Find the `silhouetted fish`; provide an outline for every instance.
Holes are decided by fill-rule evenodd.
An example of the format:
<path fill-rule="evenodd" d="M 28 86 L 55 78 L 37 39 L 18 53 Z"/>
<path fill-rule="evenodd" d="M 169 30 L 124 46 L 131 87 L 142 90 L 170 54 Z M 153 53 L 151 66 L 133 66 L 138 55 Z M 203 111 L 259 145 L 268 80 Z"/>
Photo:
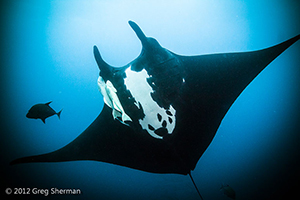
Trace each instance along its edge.
<path fill-rule="evenodd" d="M 230 198 L 234 199 L 236 198 L 236 194 L 234 190 L 233 191 L 233 187 L 232 189 L 229 185 L 222 185 L 221 189 L 220 187 L 220 192 L 221 190 L 224 194 L 225 195 Z"/>
<path fill-rule="evenodd" d="M 37 104 L 33 106 L 32 106 L 26 115 L 27 118 L 37 119 L 41 119 L 45 124 L 45 119 L 56 114 L 60 120 L 60 115 L 62 111 L 62 110 L 57 113 L 52 109 L 49 105 L 52 101 L 49 102 L 44 104 Z"/>

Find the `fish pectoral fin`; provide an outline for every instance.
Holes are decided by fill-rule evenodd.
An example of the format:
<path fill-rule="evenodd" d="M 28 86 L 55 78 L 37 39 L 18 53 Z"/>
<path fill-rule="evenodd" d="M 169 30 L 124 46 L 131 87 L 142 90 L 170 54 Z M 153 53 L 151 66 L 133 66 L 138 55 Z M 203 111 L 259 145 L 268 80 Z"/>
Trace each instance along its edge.
<path fill-rule="evenodd" d="M 122 114 L 122 120 L 123 122 L 128 121 L 132 121 L 132 120 L 124 111 Z"/>
<path fill-rule="evenodd" d="M 119 110 L 113 109 L 112 114 L 114 119 L 115 119 L 122 116 L 121 112 L 117 111 Z"/>

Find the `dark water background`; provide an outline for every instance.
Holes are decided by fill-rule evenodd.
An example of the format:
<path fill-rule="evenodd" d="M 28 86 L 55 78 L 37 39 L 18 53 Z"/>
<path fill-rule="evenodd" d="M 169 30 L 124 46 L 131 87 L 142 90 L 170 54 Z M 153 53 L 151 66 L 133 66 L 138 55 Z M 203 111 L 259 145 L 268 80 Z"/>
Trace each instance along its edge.
<path fill-rule="evenodd" d="M 99 71 L 93 57 L 92 48 L 95 43 L 99 48 L 103 57 L 109 64 L 117 66 L 125 65 L 139 55 L 141 48 L 140 42 L 127 23 L 128 20 L 136 21 L 147 35 L 155 37 L 161 45 L 178 54 L 189 55 L 256 50 L 279 43 L 300 33 L 300 2 L 295 0 L 245 1 L 222 0 L 204 1 L 189 0 L 181 1 L 88 1 L 70 0 L 66 1 L 12 0 L 6 2 L 1 0 L 1 83 L 1 121 L 1 194 L 5 195 L 4 190 L 9 187 L 36 188 L 46 189 L 55 188 L 79 188 L 83 194 L 76 196 L 48 196 L 44 198 L 111 199 L 198 199 L 197 193 L 188 176 L 168 174 L 153 174 L 101 162 L 83 161 L 59 163 L 40 163 L 9 166 L 9 162 L 16 158 L 50 152 L 62 147 L 78 136 L 99 114 L 103 105 L 103 101 L 96 84 Z M 300 40 L 270 64 L 246 89 L 236 101 L 225 117 L 213 141 L 198 163 L 192 174 L 204 199 L 229 199 L 219 191 L 222 184 L 228 184 L 234 188 L 238 199 L 248 200 L 268 199 L 288 196 L 299 189 L 300 129 Z M 45 103 L 53 100 L 51 106 L 57 111 L 63 108 L 60 121 L 56 116 L 48 118 L 45 125 L 39 120 L 32 120 L 25 117 L 28 110 L 35 103 Z M 40 200 L 44 195 L 36 195 Z"/>

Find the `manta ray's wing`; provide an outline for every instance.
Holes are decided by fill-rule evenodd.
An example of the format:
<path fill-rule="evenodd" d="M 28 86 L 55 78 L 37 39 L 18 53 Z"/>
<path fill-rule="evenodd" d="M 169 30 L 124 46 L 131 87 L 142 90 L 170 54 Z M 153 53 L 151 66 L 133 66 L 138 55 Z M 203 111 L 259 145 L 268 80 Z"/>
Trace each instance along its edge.
<path fill-rule="evenodd" d="M 239 95 L 256 76 L 270 63 L 284 51 L 294 43 L 300 39 L 300 34 L 286 41 L 274 46 L 264 49 L 255 51 L 235 53 L 228 53 L 214 54 L 195 56 L 177 56 L 184 67 L 185 79 L 186 86 L 196 92 L 189 91 L 189 93 L 194 94 L 195 98 L 187 97 L 189 99 L 197 99 L 196 104 L 199 105 L 199 103 L 210 107 L 209 110 L 214 109 L 211 107 L 219 106 L 223 107 L 226 106 L 225 110 L 229 110 L 228 109 Z M 196 102 L 194 100 L 190 103 Z"/>
<path fill-rule="evenodd" d="M 186 112 L 190 112 L 191 118 L 184 118 L 186 124 L 190 125 L 190 131 L 185 131 L 185 135 L 177 135 L 178 139 L 175 141 L 183 141 L 187 140 L 191 142 L 180 151 L 186 151 L 186 155 L 190 155 L 189 164 L 192 170 L 212 140 L 222 120 L 233 103 L 253 79 L 271 62 L 295 42 L 300 39 L 300 35 L 297 36 L 279 44 L 265 49 L 248 52 L 230 53 L 214 54 L 195 56 L 182 56 L 176 55 L 184 67 L 185 83 L 186 88 L 181 95 L 181 101 L 185 102 L 189 107 Z M 194 122 L 189 122 L 194 119 Z"/>

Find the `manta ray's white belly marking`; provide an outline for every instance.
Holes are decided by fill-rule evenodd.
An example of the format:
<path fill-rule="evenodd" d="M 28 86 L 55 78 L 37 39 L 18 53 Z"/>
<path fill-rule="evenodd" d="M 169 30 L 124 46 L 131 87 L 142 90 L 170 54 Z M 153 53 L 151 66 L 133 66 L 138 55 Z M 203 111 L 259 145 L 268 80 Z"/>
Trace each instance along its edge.
<path fill-rule="evenodd" d="M 154 132 L 158 129 L 163 128 L 167 129 L 168 134 L 172 134 L 175 127 L 176 121 L 175 115 L 176 111 L 172 106 L 167 110 L 161 107 L 152 99 L 151 94 L 153 90 L 147 82 L 148 75 L 145 69 L 139 72 L 132 71 L 131 66 L 124 72 L 126 73 L 125 84 L 128 90 L 130 91 L 136 102 L 135 104 L 139 109 L 139 103 L 141 104 L 144 112 L 145 116 L 144 118 L 139 120 L 139 122 L 143 129 L 145 129 L 151 136 L 155 138 L 162 139 L 163 137 Z"/>

